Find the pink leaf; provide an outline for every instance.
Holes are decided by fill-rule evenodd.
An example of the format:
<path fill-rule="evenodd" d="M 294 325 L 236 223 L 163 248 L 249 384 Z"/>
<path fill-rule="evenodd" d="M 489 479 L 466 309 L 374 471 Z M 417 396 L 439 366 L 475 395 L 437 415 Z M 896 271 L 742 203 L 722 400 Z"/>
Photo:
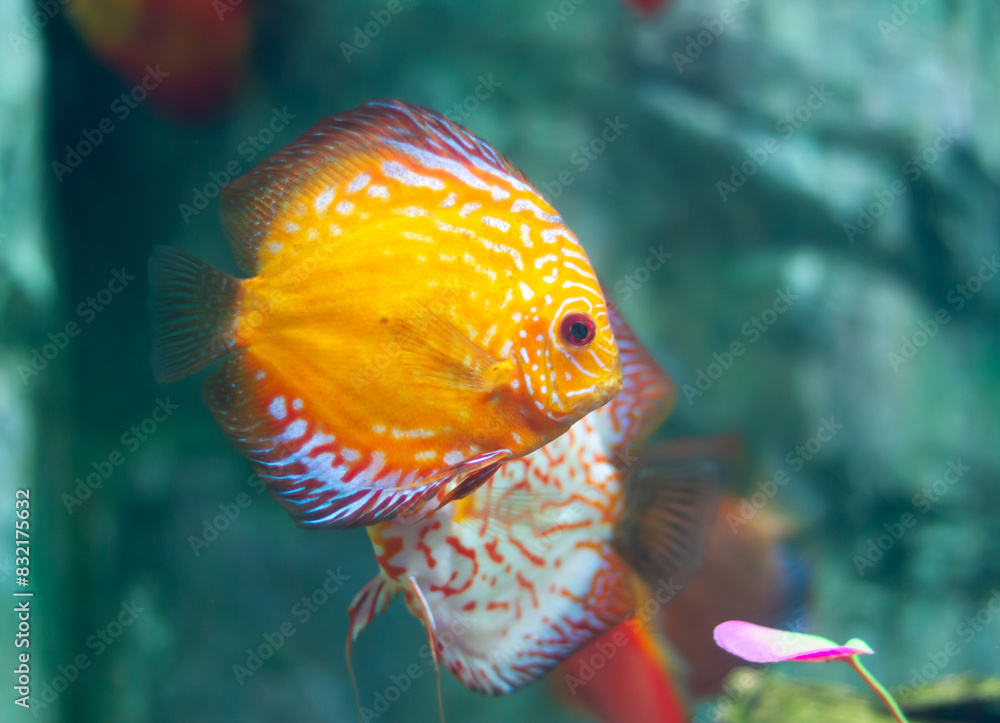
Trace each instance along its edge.
<path fill-rule="evenodd" d="M 715 642 L 725 650 L 750 662 L 763 663 L 790 661 L 823 662 L 844 659 L 859 654 L 872 654 L 872 649 L 860 639 L 852 639 L 843 646 L 819 636 L 780 630 L 761 626 L 741 621 L 728 621 L 716 626 L 714 633 Z"/>

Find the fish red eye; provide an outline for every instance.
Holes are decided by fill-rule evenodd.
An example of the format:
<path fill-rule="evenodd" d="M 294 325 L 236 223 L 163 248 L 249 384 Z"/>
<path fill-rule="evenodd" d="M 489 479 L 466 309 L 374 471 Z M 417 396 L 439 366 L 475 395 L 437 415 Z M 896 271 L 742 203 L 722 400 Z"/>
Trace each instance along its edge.
<path fill-rule="evenodd" d="M 595 335 L 595 323 L 588 315 L 581 313 L 569 313 L 563 319 L 561 325 L 561 333 L 564 340 L 570 345 L 579 347 L 588 345 L 593 339 Z"/>

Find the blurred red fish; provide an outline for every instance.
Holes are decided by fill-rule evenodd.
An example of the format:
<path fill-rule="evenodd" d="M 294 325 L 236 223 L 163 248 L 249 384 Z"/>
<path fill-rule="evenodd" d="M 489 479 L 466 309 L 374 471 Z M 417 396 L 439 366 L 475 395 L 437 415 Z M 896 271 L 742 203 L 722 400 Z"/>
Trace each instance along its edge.
<path fill-rule="evenodd" d="M 167 114 L 183 119 L 199 119 L 218 114 L 232 102 L 242 79 L 250 37 L 250 18 L 243 0 L 71 0 L 66 9 L 67 17 L 93 54 L 132 85 L 140 87 L 152 68 L 159 68 L 165 80 L 149 92 L 149 103 Z"/>
<path fill-rule="evenodd" d="M 652 15 L 668 5 L 670 0 L 624 0 L 626 5 L 636 10 L 643 15 Z"/>

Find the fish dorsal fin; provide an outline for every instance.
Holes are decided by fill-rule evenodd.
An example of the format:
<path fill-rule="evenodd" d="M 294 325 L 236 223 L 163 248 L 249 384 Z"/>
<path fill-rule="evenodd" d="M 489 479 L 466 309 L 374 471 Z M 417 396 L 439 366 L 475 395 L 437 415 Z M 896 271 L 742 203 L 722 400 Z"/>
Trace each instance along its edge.
<path fill-rule="evenodd" d="M 609 303 L 608 310 L 612 327 L 618 346 L 624 374 L 623 389 L 613 400 L 600 410 L 601 433 L 611 446 L 612 454 L 619 462 L 632 460 L 629 450 L 638 448 L 668 416 L 676 401 L 676 387 L 670 378 L 638 339 L 617 308 Z"/>
<path fill-rule="evenodd" d="M 649 588 L 656 589 L 666 583 L 679 587 L 685 586 L 703 562 L 709 534 L 715 522 L 721 493 L 720 480 L 727 475 L 727 460 L 708 455 L 689 455 L 675 444 L 661 443 L 643 453 L 628 476 L 625 485 L 625 508 L 613 540 L 615 548 L 621 556 L 640 576 Z"/>
<path fill-rule="evenodd" d="M 522 174 L 504 157 L 486 143 L 439 113 L 400 101 L 372 101 L 352 110 L 326 118 L 289 145 L 225 187 L 220 194 L 223 222 L 240 268 L 252 275 L 258 274 L 261 266 L 261 251 L 277 216 L 321 185 L 333 186 L 364 171 L 365 164 L 395 160 L 403 156 L 435 156 L 439 167 L 470 166 L 514 185 L 532 188 Z"/>

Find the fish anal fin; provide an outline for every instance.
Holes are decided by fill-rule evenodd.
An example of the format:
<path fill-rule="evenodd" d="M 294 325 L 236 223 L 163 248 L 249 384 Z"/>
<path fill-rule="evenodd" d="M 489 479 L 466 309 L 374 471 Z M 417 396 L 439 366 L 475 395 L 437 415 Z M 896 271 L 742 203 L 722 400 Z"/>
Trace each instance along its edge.
<path fill-rule="evenodd" d="M 674 590 L 686 586 L 703 562 L 710 532 L 715 522 L 722 486 L 733 460 L 711 455 L 689 455 L 683 447 L 670 442 L 655 445 L 640 456 L 625 481 L 625 508 L 615 532 L 613 543 L 619 554 L 640 576 L 649 588 L 656 589 L 667 583 Z"/>

